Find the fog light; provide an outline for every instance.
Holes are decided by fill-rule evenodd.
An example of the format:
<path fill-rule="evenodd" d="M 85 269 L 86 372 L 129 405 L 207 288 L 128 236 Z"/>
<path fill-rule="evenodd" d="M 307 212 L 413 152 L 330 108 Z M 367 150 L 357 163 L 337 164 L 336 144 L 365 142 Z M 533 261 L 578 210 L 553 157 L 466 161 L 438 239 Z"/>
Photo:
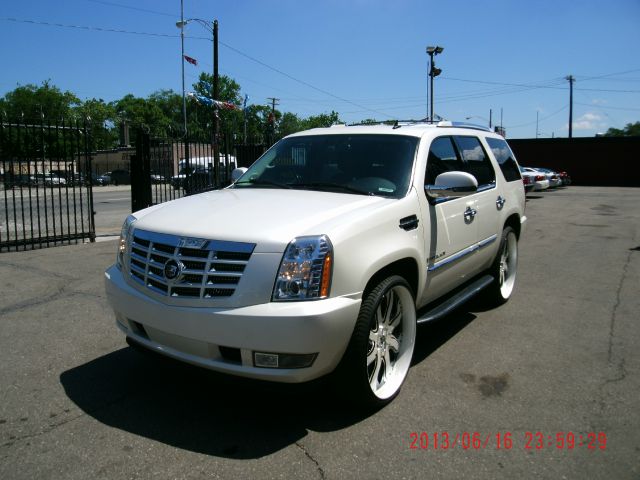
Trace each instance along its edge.
<path fill-rule="evenodd" d="M 272 353 L 254 352 L 254 366 L 262 368 L 282 368 L 286 369 L 299 368 L 305 368 L 312 365 L 318 353 L 308 354 L 284 354 Z"/>
<path fill-rule="evenodd" d="M 279 359 L 277 354 L 262 353 L 254 352 L 254 362 L 256 367 L 271 368 L 278 368 Z"/>

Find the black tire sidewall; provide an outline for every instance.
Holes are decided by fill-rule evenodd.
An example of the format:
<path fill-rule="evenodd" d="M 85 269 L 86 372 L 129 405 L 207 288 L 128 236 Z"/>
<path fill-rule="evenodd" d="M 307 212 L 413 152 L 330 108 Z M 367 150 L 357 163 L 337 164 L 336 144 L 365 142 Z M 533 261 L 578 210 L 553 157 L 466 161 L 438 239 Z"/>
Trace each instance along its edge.
<path fill-rule="evenodd" d="M 411 287 L 403 277 L 394 275 L 383 280 L 365 295 L 358 316 L 348 347 L 336 371 L 336 375 L 344 394 L 348 395 L 347 399 L 356 402 L 360 405 L 376 408 L 385 405 L 398 395 L 402 385 L 389 397 L 382 399 L 374 394 L 369 383 L 366 360 L 369 342 L 369 335 L 375 316 L 376 309 L 384 296 L 391 289 L 399 286 L 407 289 L 413 300 L 412 308 L 415 308 L 415 299 Z M 402 308 L 408 308 L 404 304 Z"/>

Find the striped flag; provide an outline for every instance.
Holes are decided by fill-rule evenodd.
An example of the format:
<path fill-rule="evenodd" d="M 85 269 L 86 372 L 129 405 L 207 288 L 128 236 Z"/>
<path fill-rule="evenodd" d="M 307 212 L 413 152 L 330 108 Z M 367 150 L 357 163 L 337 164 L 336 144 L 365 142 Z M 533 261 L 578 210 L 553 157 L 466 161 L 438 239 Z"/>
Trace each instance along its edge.
<path fill-rule="evenodd" d="M 195 66 L 197 66 L 197 61 L 196 59 L 186 55 L 183 55 L 184 59 L 189 63 Z"/>

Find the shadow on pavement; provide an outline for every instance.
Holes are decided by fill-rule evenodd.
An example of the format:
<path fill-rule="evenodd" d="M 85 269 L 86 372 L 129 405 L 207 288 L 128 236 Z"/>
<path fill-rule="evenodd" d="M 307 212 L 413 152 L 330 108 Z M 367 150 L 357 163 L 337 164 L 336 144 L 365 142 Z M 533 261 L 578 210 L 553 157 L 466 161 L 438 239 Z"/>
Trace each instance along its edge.
<path fill-rule="evenodd" d="M 183 449 L 205 454 L 233 458 L 257 458 L 270 454 L 295 443 L 306 436 L 307 430 L 329 431 L 342 429 L 366 419 L 367 411 L 359 414 L 340 407 L 324 380 L 295 385 L 269 383 L 229 376 L 194 367 L 152 354 L 142 354 L 131 348 L 124 348 L 62 373 L 60 379 L 67 395 L 82 410 L 103 424 Z"/>
<path fill-rule="evenodd" d="M 301 384 L 278 384 L 234 377 L 194 367 L 154 354 L 142 354 L 129 346 L 62 373 L 59 379 L 67 395 L 80 409 L 103 424 L 179 448 L 209 455 L 242 459 L 258 458 L 271 454 L 299 441 L 306 436 L 307 431 L 336 431 L 356 424 L 374 413 L 366 410 L 360 411 L 344 406 L 334 384 L 327 379 Z M 433 324 L 420 326 L 413 364 L 419 363 L 455 335 L 476 317 L 464 310 Z"/>
<path fill-rule="evenodd" d="M 412 366 L 422 362 L 463 329 L 477 317 L 469 312 L 468 307 L 465 305 L 459 309 L 448 315 L 436 321 L 424 324 L 418 326 L 416 342 L 414 353 L 412 361 Z"/>

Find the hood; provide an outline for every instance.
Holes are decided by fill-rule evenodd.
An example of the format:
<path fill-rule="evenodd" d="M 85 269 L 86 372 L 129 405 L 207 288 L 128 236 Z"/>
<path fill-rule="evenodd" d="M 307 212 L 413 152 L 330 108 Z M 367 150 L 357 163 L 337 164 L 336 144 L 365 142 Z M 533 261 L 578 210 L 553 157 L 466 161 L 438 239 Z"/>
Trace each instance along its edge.
<path fill-rule="evenodd" d="M 380 197 L 313 191 L 252 188 L 234 189 L 230 188 L 186 197 L 133 213 L 138 218 L 134 227 L 149 231 L 199 238 L 252 243 L 256 244 L 255 253 L 281 253 L 294 237 L 306 235 L 327 234 L 331 238 L 332 229 L 366 217 L 371 211 L 378 210 L 382 205 L 397 201 Z"/>

